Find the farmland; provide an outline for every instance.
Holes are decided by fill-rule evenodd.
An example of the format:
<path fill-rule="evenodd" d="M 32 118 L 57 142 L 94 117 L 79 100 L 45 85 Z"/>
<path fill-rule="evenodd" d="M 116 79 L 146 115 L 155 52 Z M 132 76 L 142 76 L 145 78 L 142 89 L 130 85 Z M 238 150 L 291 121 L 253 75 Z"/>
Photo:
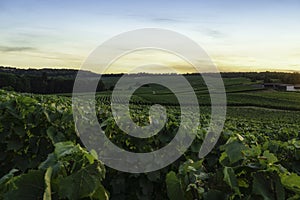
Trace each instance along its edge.
<path fill-rule="evenodd" d="M 161 199 L 181 200 L 202 199 L 300 199 L 300 94 L 293 92 L 289 93 L 271 90 L 265 90 L 255 87 L 253 82 L 245 78 L 224 78 L 228 104 L 225 126 L 216 146 L 205 158 L 199 159 L 198 153 L 207 131 L 210 119 L 210 102 L 207 87 L 192 77 L 189 81 L 195 90 L 201 107 L 200 124 L 196 132 L 196 138 L 188 150 L 176 161 L 163 169 L 149 173 L 133 174 L 118 171 L 108 167 L 97 159 L 97 153 L 93 151 L 88 152 L 76 134 L 72 111 L 72 101 L 69 94 L 53 95 L 24 94 L 8 91 L 0 90 L 0 146 L 1 150 L 0 163 L 0 199 Z M 110 107 L 110 91 L 98 92 L 96 96 L 98 120 L 108 138 L 120 147 L 133 152 L 148 152 L 161 148 L 170 142 L 175 135 L 180 123 L 180 108 L 174 95 L 166 88 L 156 85 L 148 85 L 137 90 L 131 100 L 131 116 L 138 125 L 149 124 L 149 106 L 153 104 L 161 104 L 166 106 L 168 120 L 163 129 L 153 137 L 145 139 L 140 139 L 129 136 L 118 128 L 113 119 Z M 118 96 L 114 101 L 120 104 L 125 100 L 122 96 Z M 109 81 L 113 85 L 115 80 L 104 80 L 104 85 Z M 190 115 L 196 114 L 191 111 Z"/>

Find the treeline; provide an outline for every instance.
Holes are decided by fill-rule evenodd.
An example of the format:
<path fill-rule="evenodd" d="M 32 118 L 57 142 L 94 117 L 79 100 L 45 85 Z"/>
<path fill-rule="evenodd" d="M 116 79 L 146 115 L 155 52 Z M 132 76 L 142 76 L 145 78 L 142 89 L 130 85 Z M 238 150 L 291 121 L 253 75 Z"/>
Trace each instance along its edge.
<path fill-rule="evenodd" d="M 12 90 L 18 92 L 32 93 L 41 94 L 47 94 L 68 93 L 72 93 L 73 89 L 75 78 L 78 71 L 76 70 L 56 70 L 44 69 L 40 71 L 38 70 L 27 70 L 11 68 L 0 68 L 0 89 Z M 89 75 L 85 81 L 85 83 L 89 81 L 95 81 L 95 74 L 88 72 L 85 74 Z M 97 92 L 102 91 L 106 89 L 102 81 L 98 82 Z"/>
<path fill-rule="evenodd" d="M 34 76 L 42 76 L 43 74 L 47 74 L 48 77 L 52 77 L 59 78 L 57 77 L 66 78 L 75 78 L 77 74 L 78 70 L 72 69 L 49 69 L 45 68 L 41 69 L 22 69 L 10 67 L 6 67 L 0 66 L 0 73 L 6 73 L 18 75 L 23 76 L 23 75 Z M 98 74 L 88 71 L 81 71 L 85 76 L 90 77 L 96 77 L 99 75 Z"/>
<path fill-rule="evenodd" d="M 0 67 L 0 88 L 8 90 L 13 90 L 18 92 L 22 92 L 44 94 L 69 93 L 73 92 L 73 86 L 78 70 L 70 69 L 20 69 L 8 67 Z M 265 83 L 273 83 L 300 84 L 300 73 L 268 72 L 222 72 L 221 74 L 223 78 L 232 78 L 243 77 L 248 78 L 254 82 L 258 81 L 262 81 Z M 102 76 L 102 80 L 98 84 L 97 91 L 100 91 L 112 89 L 114 85 L 123 74 L 107 74 Z M 84 85 L 88 81 L 96 81 L 96 79 L 99 75 L 95 73 L 87 71 L 81 71 L 86 80 L 82 80 Z M 138 74 L 132 74 L 133 77 L 146 76 L 150 74 L 140 73 Z M 154 74 L 157 76 L 176 76 L 176 74 Z M 200 76 L 200 74 L 185 74 L 185 76 Z"/>
<path fill-rule="evenodd" d="M 261 80 L 265 83 L 277 83 L 296 84 L 300 84 L 300 73 L 294 73 L 274 72 L 239 72 L 235 73 L 229 72 L 231 73 L 221 73 L 223 78 L 228 78 L 243 77 L 251 79 L 254 82 L 260 80 Z"/>
<path fill-rule="evenodd" d="M 262 81 L 265 83 L 277 83 L 296 84 L 300 84 L 300 73 L 296 73 L 274 72 L 270 72 L 266 71 L 268 72 L 221 72 L 221 73 L 222 78 L 233 78 L 244 77 L 249 79 L 254 82 L 258 81 Z M 113 78 L 120 77 L 124 74 L 106 74 L 102 77 L 109 78 Z M 150 75 L 146 73 L 145 73 L 140 73 L 136 74 L 132 74 L 129 76 L 136 77 L 141 77 Z M 153 76 L 176 76 L 176 74 L 172 73 L 168 73 L 170 74 L 151 74 Z M 190 76 L 199 76 L 201 81 L 201 74 L 197 73 L 189 73 L 183 75 L 187 77 Z M 212 76 L 216 75 L 217 74 L 211 73 L 205 73 Z"/>

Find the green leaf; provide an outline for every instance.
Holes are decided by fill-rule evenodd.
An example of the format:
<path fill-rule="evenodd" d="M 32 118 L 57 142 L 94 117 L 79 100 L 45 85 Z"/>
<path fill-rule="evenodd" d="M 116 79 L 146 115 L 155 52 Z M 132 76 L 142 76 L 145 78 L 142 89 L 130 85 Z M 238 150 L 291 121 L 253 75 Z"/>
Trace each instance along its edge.
<path fill-rule="evenodd" d="M 15 139 L 13 140 L 8 140 L 7 143 L 7 150 L 12 150 L 17 151 L 21 148 L 22 148 L 24 144 L 23 145 L 23 141 Z"/>
<path fill-rule="evenodd" d="M 25 128 L 24 130 L 24 125 L 14 125 L 16 126 L 12 128 L 12 129 L 16 135 L 21 136 L 19 137 L 24 137 L 26 133 Z"/>
<path fill-rule="evenodd" d="M 15 173 L 19 171 L 16 169 L 11 169 L 9 173 L 3 176 L 0 180 L 0 199 L 2 199 L 2 194 L 3 194 L 8 191 L 9 187 L 9 184 L 6 184 L 13 178 L 14 174 Z"/>
<path fill-rule="evenodd" d="M 295 152 L 295 156 L 296 160 L 300 160 L 300 149 L 296 149 Z"/>
<path fill-rule="evenodd" d="M 184 200 L 184 194 L 180 180 L 177 177 L 175 172 L 172 171 L 168 173 L 166 177 L 167 193 L 170 200 Z"/>
<path fill-rule="evenodd" d="M 203 198 L 205 200 L 220 200 L 227 199 L 224 197 L 226 197 L 224 193 L 218 190 L 209 190 L 208 192 L 204 193 Z"/>
<path fill-rule="evenodd" d="M 237 179 L 236 178 L 235 173 L 233 169 L 234 168 L 229 167 L 225 167 L 223 171 L 224 175 L 224 180 L 236 193 L 236 194 L 240 195 L 240 192 Z"/>
<path fill-rule="evenodd" d="M 98 156 L 97 152 L 93 149 L 90 151 L 90 153 L 93 157 L 94 159 L 98 160 Z M 91 162 L 91 161 L 90 160 L 90 162 Z"/>
<path fill-rule="evenodd" d="M 80 147 L 79 146 L 75 146 L 73 142 L 67 141 L 69 142 L 60 142 L 55 144 L 54 147 L 55 145 L 55 150 L 54 152 L 58 159 L 61 157 L 71 154 L 75 152 L 78 152 Z M 73 148 L 76 147 L 78 148 Z"/>
<path fill-rule="evenodd" d="M 192 152 L 197 153 L 198 153 L 201 148 L 202 144 L 202 142 L 198 140 L 196 140 L 192 143 L 191 147 L 190 147 Z"/>
<path fill-rule="evenodd" d="M 54 153 L 50 153 L 52 154 L 49 154 L 46 160 L 39 165 L 39 169 L 42 169 L 47 170 L 47 168 L 52 167 L 58 164 L 57 162 L 58 162 L 57 158 Z"/>
<path fill-rule="evenodd" d="M 9 171 L 9 173 L 4 176 L 0 179 L 0 185 L 5 183 L 15 175 L 13 174 L 17 172 L 20 170 L 14 169 L 13 169 Z"/>
<path fill-rule="evenodd" d="M 261 152 L 261 147 L 260 145 L 256 146 L 257 145 L 251 145 L 250 148 L 245 149 L 243 152 L 247 157 L 251 157 L 256 158 L 261 155 L 262 151 Z"/>
<path fill-rule="evenodd" d="M 161 176 L 160 171 L 158 170 L 156 171 L 150 172 L 146 174 L 147 177 L 150 181 L 155 182 L 160 180 Z"/>
<path fill-rule="evenodd" d="M 44 172 L 40 170 L 32 170 L 27 173 L 13 178 L 9 183 L 9 190 L 8 192 L 4 194 L 4 200 L 27 200 L 38 199 L 42 199 L 44 191 Z"/>
<path fill-rule="evenodd" d="M 275 199 L 279 200 L 283 200 L 287 199 L 285 197 L 285 191 L 281 182 L 280 178 L 276 173 L 274 177 L 273 175 L 273 179 L 275 183 L 275 190 L 276 196 L 277 198 Z"/>
<path fill-rule="evenodd" d="M 245 146 L 241 143 L 238 141 L 236 140 L 234 141 L 224 145 L 221 149 L 224 149 L 228 157 L 231 164 L 235 163 L 244 158 L 243 157 L 242 151 L 245 149 Z"/>
<path fill-rule="evenodd" d="M 96 191 L 93 193 L 91 197 L 94 199 L 104 200 L 108 200 L 109 198 L 109 194 L 105 189 L 102 184 L 98 184 L 97 187 Z"/>
<path fill-rule="evenodd" d="M 255 173 L 253 176 L 253 182 L 252 191 L 253 193 L 261 196 L 265 200 L 273 200 L 273 192 L 270 187 L 270 185 L 267 179 L 266 180 L 266 175 L 261 173 Z"/>
<path fill-rule="evenodd" d="M 66 140 L 65 136 L 61 133 L 60 133 L 52 126 L 48 128 L 46 132 L 48 137 L 49 137 L 52 142 L 52 144 L 54 144 L 60 142 L 66 141 Z"/>
<path fill-rule="evenodd" d="M 144 196 L 151 196 L 151 195 L 153 191 L 153 186 L 152 182 L 151 182 L 146 178 L 143 177 L 139 178 L 139 184 L 141 191 Z"/>
<path fill-rule="evenodd" d="M 267 158 L 268 165 L 269 164 L 273 164 L 277 162 L 278 162 L 278 160 L 276 156 L 272 153 L 271 153 L 268 151 L 264 151 L 263 155 L 266 159 Z"/>
<path fill-rule="evenodd" d="M 299 200 L 300 199 L 300 195 L 297 194 L 287 199 L 288 200 Z"/>
<path fill-rule="evenodd" d="M 244 179 L 240 178 L 239 180 L 238 178 L 238 185 L 239 187 L 248 188 L 249 186 L 249 185 L 246 179 Z"/>
<path fill-rule="evenodd" d="M 292 173 L 290 174 L 285 174 L 281 175 L 281 181 L 285 188 L 289 189 L 289 190 L 293 191 L 298 194 L 300 194 L 300 176 L 296 175 L 298 174 Z"/>
<path fill-rule="evenodd" d="M 90 165 L 85 168 L 83 168 L 67 177 L 60 178 L 59 183 L 59 194 L 60 198 L 77 199 L 87 197 L 93 197 L 100 200 L 100 196 L 108 196 L 108 193 L 104 190 L 99 187 L 103 187 L 101 183 L 102 177 L 102 169 L 97 165 L 99 164 L 95 162 L 94 164 Z M 99 196 L 97 197 L 93 196 L 96 192 Z M 100 195 L 100 192 L 104 192 L 102 193 Z"/>

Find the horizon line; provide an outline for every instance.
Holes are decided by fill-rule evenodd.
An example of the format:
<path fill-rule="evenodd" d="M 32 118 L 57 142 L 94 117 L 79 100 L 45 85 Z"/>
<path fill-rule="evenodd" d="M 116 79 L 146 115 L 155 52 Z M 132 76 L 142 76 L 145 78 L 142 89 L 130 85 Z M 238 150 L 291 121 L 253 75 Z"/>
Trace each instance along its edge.
<path fill-rule="evenodd" d="M 83 70 L 80 67 L 79 69 L 75 67 L 45 67 L 41 68 L 33 67 L 24 67 L 10 66 L 6 66 L 0 65 L 0 68 L 14 69 L 19 70 L 72 70 L 77 71 L 81 70 L 81 71 L 85 71 L 97 74 L 100 74 L 100 73 L 93 71 Z M 274 69 L 275 70 L 266 69 L 266 70 L 246 71 L 242 70 L 238 71 L 228 71 L 220 70 L 219 73 L 269 73 L 292 73 L 290 74 L 296 73 L 300 73 L 300 70 L 292 70 Z M 217 73 L 215 72 L 194 72 L 174 73 L 166 73 L 168 72 L 163 73 L 159 73 L 153 72 L 154 73 L 139 72 L 135 73 L 119 72 L 115 72 L 113 73 L 109 73 L 101 74 L 102 75 L 109 75 L 128 74 L 184 74 L 199 74 L 206 73 L 206 74 L 213 73 Z"/>

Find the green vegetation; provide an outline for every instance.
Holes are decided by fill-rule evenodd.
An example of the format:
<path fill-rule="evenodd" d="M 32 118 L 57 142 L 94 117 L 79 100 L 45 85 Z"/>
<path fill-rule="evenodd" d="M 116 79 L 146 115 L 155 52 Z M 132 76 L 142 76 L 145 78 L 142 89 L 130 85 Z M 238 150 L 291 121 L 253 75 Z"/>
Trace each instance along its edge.
<path fill-rule="evenodd" d="M 72 93 L 74 83 L 78 70 L 65 69 L 59 70 L 48 69 L 36 70 L 32 69 L 24 70 L 26 69 L 6 68 L 0 66 L 0 88 L 13 91 L 30 93 L 43 94 L 71 93 Z M 93 81 L 97 75 L 93 73 L 89 72 L 85 72 L 85 75 L 89 78 L 88 81 Z M 100 81 L 97 88 L 97 91 L 102 91 L 105 89 L 103 83 Z"/>
<path fill-rule="evenodd" d="M 281 200 L 288 199 L 300 199 L 300 93 L 278 91 L 262 89 L 259 85 L 264 82 L 298 82 L 298 74 L 274 73 L 223 73 L 228 105 L 226 121 L 222 134 L 213 150 L 203 159 L 198 159 L 198 153 L 207 132 L 210 120 L 210 97 L 203 79 L 198 75 L 185 75 L 194 90 L 200 105 L 200 124 L 195 131 L 196 139 L 182 157 L 168 166 L 155 172 L 140 174 L 129 174 L 105 167 L 94 150 L 88 152 L 76 134 L 72 112 L 71 89 L 77 70 L 23 70 L 0 68 L 0 86 L 8 90 L 35 93 L 47 93 L 48 95 L 31 94 L 0 90 L 0 199 L 98 199 L 152 199 L 163 200 L 226 199 L 230 200 L 249 199 Z M 168 121 L 160 132 L 151 138 L 143 139 L 132 137 L 121 131 L 116 124 L 111 113 L 111 92 L 121 75 L 105 75 L 98 87 L 96 98 L 98 120 L 110 140 L 123 149 L 134 152 L 149 152 L 159 149 L 169 143 L 175 136 L 180 124 L 180 109 L 176 96 L 167 88 L 154 84 L 145 85 L 136 90 L 130 101 L 130 114 L 133 121 L 139 125 L 149 124 L 149 107 L 154 104 L 161 104 L 166 107 Z M 112 101 L 121 104 L 126 100 L 121 94 Z M 178 83 L 177 87 L 184 96 L 186 90 Z M 137 80 L 146 74 L 133 75 Z M 95 74 L 86 72 L 94 81 Z M 189 116 L 198 115 L 192 109 Z M 51 93 L 60 93 L 60 95 L 51 95 Z"/>
<path fill-rule="evenodd" d="M 227 95 L 227 100 L 228 106 L 251 107 L 251 106 L 265 108 L 284 110 L 300 111 L 300 92 L 288 92 L 264 89 L 257 86 L 258 82 L 251 82 L 251 80 L 247 78 L 224 78 L 224 82 Z M 132 98 L 139 98 L 139 101 L 135 103 L 143 104 L 147 104 L 156 103 L 168 106 L 178 105 L 177 99 L 175 95 L 168 89 L 164 87 L 154 84 L 150 84 L 142 87 L 135 91 L 135 96 Z M 207 88 L 204 83 L 203 80 L 199 79 L 199 76 L 189 76 L 188 80 L 194 89 L 195 93 L 197 96 L 199 104 L 203 106 L 211 106 L 210 97 Z M 104 92 L 98 92 L 98 100 L 104 102 L 108 102 L 109 104 L 111 92 L 106 91 Z M 182 90 L 182 94 L 184 94 L 184 87 Z M 122 101 L 120 95 L 120 104 Z M 180 83 L 178 83 L 178 87 L 180 87 Z M 134 104 L 134 99 L 132 101 Z"/>
<path fill-rule="evenodd" d="M 8 67 L 0 67 L 0 89 L 13 90 L 13 91 L 40 94 L 68 94 L 72 93 L 73 86 L 78 70 L 66 69 L 42 69 L 38 70 L 34 69 L 20 69 Z M 238 73 L 220 73 L 224 81 L 227 92 L 255 91 L 262 89 L 254 85 L 258 83 L 271 83 L 273 82 L 291 84 L 300 84 L 300 73 L 263 72 L 260 73 L 250 72 Z M 103 74 L 97 88 L 97 92 L 112 91 L 116 83 L 123 74 Z M 184 74 L 185 78 L 189 81 L 197 94 L 207 94 L 208 92 L 205 84 L 200 74 Z M 84 81 L 91 81 L 91 84 L 99 75 L 95 73 L 87 71 L 80 72 L 88 79 Z M 148 75 L 141 72 L 141 74 L 130 74 L 134 78 L 141 78 Z M 176 74 L 152 74 L 163 78 L 165 76 L 176 76 Z M 154 89 L 165 90 L 160 87 L 154 87 Z M 181 87 L 180 82 L 177 87 Z"/>
<path fill-rule="evenodd" d="M 265 92 L 253 92 L 243 93 L 245 92 L 229 94 L 227 96 L 229 105 L 249 106 L 253 106 L 266 108 L 270 108 L 286 110 L 300 110 L 300 93 L 292 92 L 267 91 Z"/>
<path fill-rule="evenodd" d="M 0 147 L 2 153 L 0 157 L 0 199 L 140 199 L 188 199 L 300 199 L 300 111 L 281 110 L 244 106 L 229 106 L 227 118 L 223 132 L 217 144 L 211 153 L 203 159 L 198 159 L 198 152 L 209 124 L 209 106 L 201 107 L 202 113 L 200 117 L 201 124 L 198 129 L 196 139 L 186 153 L 173 164 L 158 171 L 142 174 L 131 174 L 120 172 L 104 166 L 97 158 L 95 151 L 87 152 L 77 136 L 75 131 L 71 108 L 71 98 L 53 95 L 37 95 L 21 94 L 0 90 Z M 118 129 L 113 119 L 109 105 L 110 97 L 107 93 L 97 95 L 98 116 L 107 136 L 116 144 L 125 149 L 135 152 L 147 152 L 160 148 L 166 144 L 173 138 L 180 123 L 179 117 L 180 112 L 177 106 L 167 105 L 168 121 L 164 128 L 154 137 L 147 139 L 139 139 L 129 136 Z M 266 105 L 273 105 L 277 108 L 298 109 L 297 104 L 300 98 L 298 93 L 268 92 L 243 92 L 239 96 L 248 97 L 248 101 L 261 102 L 260 98 L 266 98 Z M 149 123 L 148 115 L 149 107 L 153 102 L 149 100 L 145 100 L 146 94 L 142 95 L 142 91 L 137 91 L 136 95 L 131 100 L 131 116 L 136 123 L 141 124 Z M 238 93 L 229 93 L 229 100 L 232 95 L 238 95 Z M 122 97 L 118 97 L 118 101 L 122 104 Z"/>

